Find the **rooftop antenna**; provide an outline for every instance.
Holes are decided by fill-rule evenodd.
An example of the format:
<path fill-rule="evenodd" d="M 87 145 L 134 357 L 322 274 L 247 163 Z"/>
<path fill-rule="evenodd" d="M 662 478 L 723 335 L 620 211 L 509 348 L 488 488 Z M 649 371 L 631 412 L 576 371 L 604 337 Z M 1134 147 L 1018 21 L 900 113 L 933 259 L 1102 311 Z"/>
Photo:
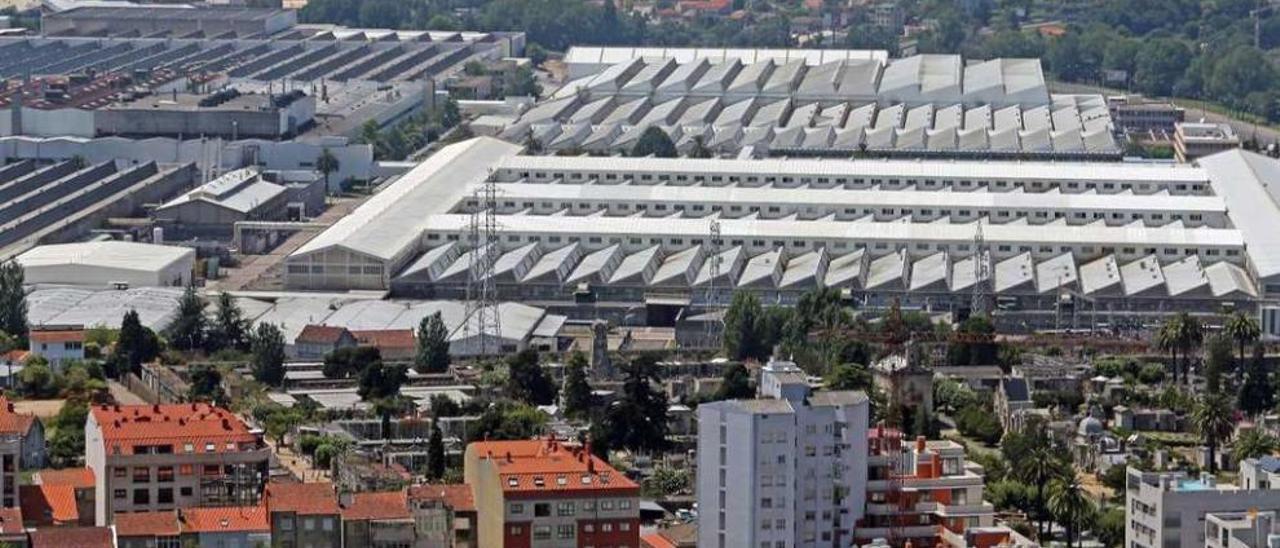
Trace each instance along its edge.
<path fill-rule="evenodd" d="M 499 243 L 496 219 L 496 183 L 491 171 L 484 181 L 474 192 L 474 205 L 470 214 L 469 231 L 468 276 L 466 292 L 466 312 L 463 326 L 465 335 L 469 337 L 474 327 L 479 338 L 479 355 L 489 355 L 490 339 L 500 337 L 500 321 L 494 272 Z M 493 350 L 495 354 L 500 350 L 500 343 L 495 342 Z"/>

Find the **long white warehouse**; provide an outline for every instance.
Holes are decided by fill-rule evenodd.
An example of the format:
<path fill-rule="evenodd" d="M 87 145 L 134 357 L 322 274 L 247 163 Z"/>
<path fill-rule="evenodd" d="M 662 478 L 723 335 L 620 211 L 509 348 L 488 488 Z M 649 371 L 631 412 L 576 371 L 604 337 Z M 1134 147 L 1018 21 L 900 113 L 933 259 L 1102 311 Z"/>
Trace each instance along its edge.
<path fill-rule="evenodd" d="M 302 289 L 391 289 L 398 295 L 448 299 L 464 295 L 472 267 L 482 264 L 503 298 L 531 302 L 570 302 L 585 292 L 602 301 L 641 303 L 658 298 L 685 303 L 711 298 L 724 299 L 735 288 L 751 288 L 781 303 L 816 285 L 847 289 L 872 304 L 895 298 L 916 304 L 959 306 L 979 282 L 1011 308 L 1045 309 L 1069 293 L 1110 310 L 1214 309 L 1224 302 L 1244 304 L 1280 292 L 1280 207 L 1275 189 L 1280 182 L 1280 163 L 1245 151 L 1229 151 L 1204 159 L 1197 165 L 929 160 L 753 160 L 527 156 L 517 146 L 484 137 L 444 148 L 287 258 L 287 286 Z M 477 247 L 469 240 L 475 213 L 491 207 L 497 220 L 494 238 Z M 492 203 L 481 196 L 488 180 L 494 188 Z"/>

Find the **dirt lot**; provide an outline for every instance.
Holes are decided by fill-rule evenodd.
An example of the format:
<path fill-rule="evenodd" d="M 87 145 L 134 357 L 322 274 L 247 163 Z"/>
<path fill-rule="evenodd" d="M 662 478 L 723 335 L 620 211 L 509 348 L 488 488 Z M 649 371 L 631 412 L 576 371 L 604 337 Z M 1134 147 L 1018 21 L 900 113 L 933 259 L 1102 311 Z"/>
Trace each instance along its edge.
<path fill-rule="evenodd" d="M 66 401 L 62 399 L 57 399 L 53 400 L 26 400 L 14 402 L 15 412 L 23 414 L 33 414 L 46 423 L 58 414 Z"/>

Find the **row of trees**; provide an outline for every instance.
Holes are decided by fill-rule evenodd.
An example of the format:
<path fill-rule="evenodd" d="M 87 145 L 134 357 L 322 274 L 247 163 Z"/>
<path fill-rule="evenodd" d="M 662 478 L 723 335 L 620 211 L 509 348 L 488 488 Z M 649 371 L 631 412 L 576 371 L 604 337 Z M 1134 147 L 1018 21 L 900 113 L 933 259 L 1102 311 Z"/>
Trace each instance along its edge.
<path fill-rule="evenodd" d="M 180 299 L 177 315 L 167 332 L 167 339 L 175 349 L 188 352 L 204 352 L 219 358 L 235 359 L 248 353 L 255 379 L 270 386 L 279 386 L 284 380 L 285 341 L 282 331 L 273 324 L 261 323 L 253 330 L 228 292 L 218 294 L 215 314 L 211 322 L 205 313 L 206 304 L 193 287 L 188 287 Z M 116 349 L 119 360 L 114 371 L 137 371 L 140 364 L 155 358 L 163 346 L 154 333 L 140 325 L 135 311 L 125 315 Z"/>

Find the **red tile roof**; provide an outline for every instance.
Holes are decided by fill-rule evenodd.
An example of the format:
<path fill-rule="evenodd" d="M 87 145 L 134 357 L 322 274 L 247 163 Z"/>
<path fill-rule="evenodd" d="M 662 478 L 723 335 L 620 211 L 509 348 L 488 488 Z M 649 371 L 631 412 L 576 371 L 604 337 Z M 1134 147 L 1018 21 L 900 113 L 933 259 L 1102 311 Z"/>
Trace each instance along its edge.
<path fill-rule="evenodd" d="M 668 539 L 660 533 L 652 533 L 652 534 L 641 536 L 640 540 L 643 548 L 677 548 L 676 544 Z"/>
<path fill-rule="evenodd" d="M 47 469 L 37 472 L 36 483 L 42 485 L 64 485 L 79 489 L 95 488 L 95 478 L 93 470 L 89 468 L 69 468 L 67 469 Z"/>
<path fill-rule="evenodd" d="M 295 342 L 304 343 L 333 344 L 339 341 L 344 333 L 350 333 L 347 329 L 340 327 L 335 327 L 324 325 L 319 325 L 309 324 L 304 327 L 295 340 Z"/>
<path fill-rule="evenodd" d="M 472 512 L 476 511 L 473 493 L 470 484 L 437 484 L 435 485 L 425 485 L 413 486 L 409 488 L 408 496 L 409 500 L 440 500 L 455 512 Z"/>
<path fill-rule="evenodd" d="M 30 533 L 31 548 L 113 548 L 113 536 L 111 530 L 105 527 L 54 527 L 35 530 Z"/>
<path fill-rule="evenodd" d="M 17 535 L 26 533 L 23 523 L 23 519 L 20 508 L 0 508 L 0 535 Z"/>
<path fill-rule="evenodd" d="M 183 511 L 182 516 L 183 532 L 202 533 L 235 532 L 263 532 L 271 530 L 265 506 L 257 506 L 225 507 L 204 507 L 190 508 Z"/>
<path fill-rule="evenodd" d="M 265 500 L 270 512 L 291 512 L 301 515 L 336 515 L 341 513 L 335 488 L 331 483 L 274 483 L 267 484 Z"/>
<path fill-rule="evenodd" d="M 30 351 L 24 350 L 16 349 L 0 355 L 0 360 L 13 364 L 17 364 L 24 363 L 31 355 Z"/>
<path fill-rule="evenodd" d="M 406 519 L 412 517 L 409 510 L 406 490 L 399 491 L 354 493 L 350 504 L 342 509 L 342 516 L 344 520 L 383 520 Z"/>
<path fill-rule="evenodd" d="M 7 434 L 25 436 L 36 421 L 35 415 L 16 413 L 11 402 L 6 398 L 0 395 L 0 434 Z"/>
<path fill-rule="evenodd" d="M 414 329 L 386 329 L 384 330 L 370 330 L 350 331 L 360 344 L 376 347 L 380 349 L 415 349 L 417 344 Z"/>
<path fill-rule="evenodd" d="M 214 452 L 221 453 L 242 451 L 246 445 L 254 445 L 259 439 L 241 420 L 228 410 L 203 403 L 185 404 L 113 406 L 96 406 L 91 409 L 92 416 L 101 429 L 107 454 L 121 454 L 133 454 L 134 446 L 171 445 L 174 453 L 186 453 L 185 445 L 190 444 L 192 452 L 203 453 Z"/>
<path fill-rule="evenodd" d="M 123 513 L 116 513 L 113 518 L 118 537 L 139 537 L 176 536 L 182 533 L 177 511 L 173 510 L 162 511 Z"/>
<path fill-rule="evenodd" d="M 79 515 L 74 488 L 64 485 L 21 485 L 19 489 L 19 500 L 24 518 L 27 522 L 39 525 L 69 524 L 79 521 Z"/>
<path fill-rule="evenodd" d="M 498 471 L 503 491 L 507 493 L 598 489 L 638 491 L 639 485 L 581 446 L 567 445 L 553 438 L 542 440 L 529 440 L 473 443 L 475 454 L 491 458 Z"/>
<path fill-rule="evenodd" d="M 32 330 L 29 334 L 29 339 L 33 342 L 51 343 L 74 342 L 83 342 L 85 337 L 85 332 L 82 330 L 49 330 L 45 331 L 39 330 Z"/>

